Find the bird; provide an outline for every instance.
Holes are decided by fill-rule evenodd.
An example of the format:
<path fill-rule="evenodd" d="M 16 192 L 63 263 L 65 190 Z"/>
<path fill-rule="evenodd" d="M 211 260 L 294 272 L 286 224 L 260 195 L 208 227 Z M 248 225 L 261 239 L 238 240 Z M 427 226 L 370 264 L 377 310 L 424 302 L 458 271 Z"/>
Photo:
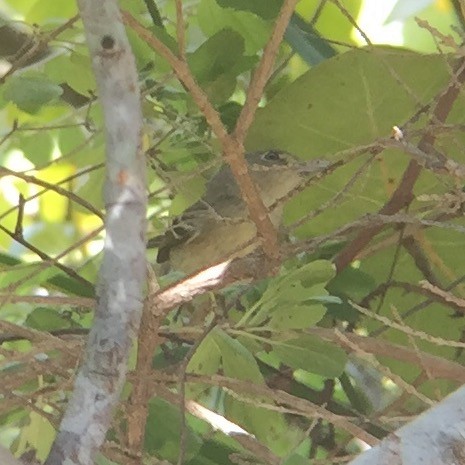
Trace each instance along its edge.
<path fill-rule="evenodd" d="M 259 246 L 255 223 L 249 218 L 247 208 L 229 165 L 225 165 L 207 182 L 204 196 L 173 220 L 171 227 L 163 234 L 148 240 L 147 248 L 158 248 L 157 263 L 162 264 L 165 270 L 174 270 L 189 274 L 222 261 L 247 255 Z M 272 207 L 270 218 L 275 227 L 279 228 L 282 218 L 284 199 L 310 176 L 325 170 L 331 164 L 325 159 L 300 160 L 290 153 L 275 149 L 269 149 L 245 154 L 250 176 L 255 183 L 266 208 Z"/>

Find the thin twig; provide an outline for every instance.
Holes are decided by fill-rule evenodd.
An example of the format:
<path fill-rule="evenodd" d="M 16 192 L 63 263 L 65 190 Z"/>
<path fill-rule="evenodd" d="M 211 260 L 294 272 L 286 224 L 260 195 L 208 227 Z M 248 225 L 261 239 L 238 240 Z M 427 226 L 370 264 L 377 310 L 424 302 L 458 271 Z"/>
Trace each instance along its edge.
<path fill-rule="evenodd" d="M 261 98 L 262 98 L 264 88 L 271 74 L 273 66 L 275 62 L 277 53 L 285 32 L 298 0 L 285 0 L 277 19 L 271 36 L 265 48 L 260 62 L 254 74 L 247 92 L 246 101 L 237 121 L 235 129 L 233 134 L 237 141 L 242 144 L 249 128 L 253 120 Z"/>
<path fill-rule="evenodd" d="M 88 202 L 74 193 L 62 188 L 55 184 L 49 183 L 33 176 L 11 170 L 5 167 L 0 167 L 0 175 L 8 175 L 16 177 L 25 181 L 28 183 L 38 185 L 65 197 L 75 202 L 88 210 L 97 216 L 102 219 L 103 216 L 101 212 Z"/>
<path fill-rule="evenodd" d="M 177 465 L 182 465 L 185 457 L 186 439 L 187 426 L 186 423 L 186 406 L 185 391 L 187 367 L 196 351 L 205 339 L 215 327 L 217 324 L 217 316 L 215 315 L 211 322 L 204 330 L 200 337 L 196 340 L 183 360 L 180 370 L 179 395 L 181 419 L 181 428 L 178 459 L 177 461 Z"/>
<path fill-rule="evenodd" d="M 17 235 L 13 232 L 10 231 L 2 225 L 0 223 L 0 230 L 25 247 L 36 254 L 44 261 L 51 263 L 70 277 L 74 279 L 89 289 L 93 289 L 93 284 L 80 275 L 75 271 L 67 266 L 59 262 L 57 258 L 53 258 L 47 254 L 24 239 L 21 235 Z"/>
<path fill-rule="evenodd" d="M 72 175 L 58 181 L 52 186 L 56 187 L 62 184 L 66 183 L 83 175 L 103 167 L 105 165 L 101 162 L 100 164 L 94 165 L 84 169 Z M 34 194 L 24 199 L 25 204 L 26 203 L 32 200 L 49 191 L 49 187 L 46 187 L 42 190 L 40 190 Z M 18 208 L 19 207 L 15 206 L 8 209 L 1 214 L 0 215 L 0 221 Z M 65 193 L 70 192 L 65 190 L 64 190 Z"/>
<path fill-rule="evenodd" d="M 176 30 L 178 46 L 179 56 L 183 61 L 186 61 L 185 48 L 185 24 L 183 14 L 183 9 L 182 0 L 175 0 L 176 8 Z"/>

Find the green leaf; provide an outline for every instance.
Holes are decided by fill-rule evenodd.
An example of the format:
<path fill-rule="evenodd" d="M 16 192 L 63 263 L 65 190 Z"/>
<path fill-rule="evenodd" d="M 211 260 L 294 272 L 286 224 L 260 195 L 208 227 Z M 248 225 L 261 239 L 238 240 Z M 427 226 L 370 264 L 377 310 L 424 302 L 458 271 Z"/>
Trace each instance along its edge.
<path fill-rule="evenodd" d="M 63 317 L 56 311 L 52 309 L 43 307 L 38 307 L 29 314 L 26 320 L 26 325 L 32 328 L 39 330 L 49 331 L 54 330 L 70 327 L 70 323 L 69 319 Z"/>
<path fill-rule="evenodd" d="M 170 216 L 174 217 L 184 212 L 187 208 L 200 199 L 205 192 L 205 180 L 200 176 L 195 176 L 188 179 L 178 180 L 179 187 L 170 205 Z"/>
<path fill-rule="evenodd" d="M 268 326 L 278 329 L 305 329 L 313 326 L 322 319 L 326 312 L 326 307 L 322 305 L 302 305 L 298 306 L 283 307 L 274 312 Z"/>
<path fill-rule="evenodd" d="M 218 109 L 220 113 L 221 119 L 223 123 L 228 128 L 228 132 L 232 132 L 235 127 L 237 119 L 239 115 L 242 110 L 242 105 L 236 102 L 227 102 Z"/>
<path fill-rule="evenodd" d="M 376 281 L 373 276 L 359 269 L 351 267 L 347 267 L 336 275 L 330 284 L 329 287 L 332 293 L 346 296 L 353 300 L 358 301 L 376 288 Z"/>
<path fill-rule="evenodd" d="M 307 459 L 302 456 L 295 453 L 292 453 L 281 462 L 282 465 L 311 465 L 311 460 Z"/>
<path fill-rule="evenodd" d="M 285 434 L 287 426 L 282 415 L 276 412 L 241 401 L 228 394 L 225 399 L 225 412 L 227 417 L 265 442 L 269 447 L 276 447 L 282 442 L 288 445 Z M 232 338 L 223 331 L 217 328 L 212 333 L 221 351 L 223 372 L 225 376 L 248 381 L 264 385 L 264 380 L 257 363 L 252 354 L 237 340 Z M 256 399 L 256 403 L 260 402 L 269 403 L 269 399 L 249 395 L 248 398 Z"/>
<path fill-rule="evenodd" d="M 189 55 L 188 60 L 191 69 L 197 80 L 202 86 L 209 97 L 216 103 L 224 102 L 234 92 L 236 85 L 236 76 L 250 67 L 255 62 L 248 57 L 244 57 L 244 40 L 241 35 L 231 29 L 226 29 L 218 32 L 211 37 L 205 42 L 193 53 Z M 225 53 L 226 48 L 228 52 Z"/>
<path fill-rule="evenodd" d="M 218 347 L 221 353 L 223 371 L 226 376 L 251 381 L 262 384 L 265 383 L 256 361 L 252 354 L 237 340 L 232 338 L 222 330 L 217 328 L 212 332 L 212 336 Z"/>
<path fill-rule="evenodd" d="M 155 398 L 150 400 L 149 405 L 149 410 L 146 427 L 144 443 L 144 449 L 148 454 L 157 456 L 157 458 L 168 460 L 174 464 L 178 458 L 179 450 L 181 419 L 179 409 L 162 399 Z M 201 446 L 201 440 L 188 426 L 185 431 L 185 455 L 186 463 L 191 458 L 197 454 Z"/>
<path fill-rule="evenodd" d="M 25 157 L 31 161 L 36 167 L 45 165 L 47 163 L 51 160 L 54 147 L 54 141 L 50 131 L 38 131 L 36 132 L 28 132 L 22 133 L 20 138 L 18 140 L 18 148 L 23 151 Z"/>
<path fill-rule="evenodd" d="M 228 395 L 225 399 L 225 416 L 232 421 L 233 421 L 252 434 L 259 440 L 272 450 L 276 451 L 276 453 L 281 453 L 288 450 L 291 443 L 290 438 L 292 432 L 286 422 L 283 415 L 275 411 L 269 410 L 264 407 L 259 407 L 256 405 L 259 401 L 269 405 L 270 400 L 265 398 L 259 399 L 252 403 L 248 402 L 246 403 L 236 399 L 232 396 Z"/>
<path fill-rule="evenodd" d="M 279 288 L 287 287 L 297 281 L 300 281 L 307 288 L 320 283 L 326 284 L 330 280 L 337 274 L 334 265 L 329 260 L 316 260 L 294 269 L 291 272 L 284 274 L 282 278 L 277 283 Z"/>
<path fill-rule="evenodd" d="M 45 64 L 45 71 L 48 77 L 58 82 L 65 82 L 73 89 L 77 92 L 83 95 L 89 95 L 89 91 L 94 90 L 96 86 L 95 78 L 92 70 L 90 57 L 86 54 L 80 53 L 78 51 L 74 51 L 69 55 L 61 55 Z"/>
<path fill-rule="evenodd" d="M 199 25 L 203 32 L 208 36 L 212 36 L 218 32 L 227 29 L 232 29 L 240 34 L 244 40 L 245 46 L 245 55 L 252 55 L 263 48 L 269 37 L 271 30 L 271 24 L 256 15 L 246 11 L 240 11 L 229 8 L 222 8 L 217 4 L 215 0 L 201 0 L 197 10 L 197 17 Z"/>
<path fill-rule="evenodd" d="M 49 79 L 46 75 L 35 72 L 31 72 L 10 78 L 4 88 L 4 98 L 16 104 L 19 109 L 32 114 L 37 113 L 43 106 L 52 102 L 60 97 L 63 91 L 59 85 Z"/>
<path fill-rule="evenodd" d="M 273 353 L 280 359 L 282 363 L 294 369 L 301 369 L 330 378 L 340 376 L 344 369 L 347 360 L 347 356 L 343 350 L 332 344 L 310 335 L 304 335 L 294 339 L 273 343 Z"/>
<path fill-rule="evenodd" d="M 210 99 L 215 105 L 224 103 L 229 97 L 233 94 L 236 87 L 236 76 L 226 74 L 221 76 L 214 81 L 209 82 L 204 84 L 203 89 Z"/>
<path fill-rule="evenodd" d="M 70 277 L 63 272 L 59 270 L 54 276 L 50 277 L 47 281 L 48 284 L 58 290 L 75 295 L 85 297 L 95 297 L 95 288 L 91 285 L 87 285 L 75 279 Z"/>
<path fill-rule="evenodd" d="M 292 49 L 294 51 L 300 55 L 302 59 L 312 66 L 316 65 L 325 60 L 334 56 L 336 52 L 332 46 L 325 40 L 321 36 L 318 32 L 314 30 L 312 26 L 304 21 L 298 14 L 294 13 L 291 18 L 285 34 L 285 39 Z"/>
<path fill-rule="evenodd" d="M 127 32 L 130 45 L 136 59 L 138 69 L 145 68 L 148 64 L 155 63 L 158 72 L 167 72 L 171 69 L 166 60 L 161 55 L 155 55 L 153 49 L 130 28 L 128 28 Z M 150 28 L 151 32 L 176 55 L 178 53 L 177 44 L 174 38 L 166 32 L 167 31 L 163 28 L 152 25 Z"/>
<path fill-rule="evenodd" d="M 201 45 L 195 52 L 189 55 L 188 60 L 191 69 L 197 80 L 201 83 L 215 80 L 222 75 L 231 72 L 231 70 L 242 57 L 244 52 L 244 39 L 236 32 L 230 29 L 226 29 L 218 32 Z M 228 53 L 224 53 L 227 48 Z"/>
<path fill-rule="evenodd" d="M 325 288 L 326 284 L 335 274 L 335 269 L 331 262 L 324 260 L 317 260 L 292 270 L 275 279 L 269 281 L 267 288 L 258 302 L 251 307 L 240 323 L 247 322 L 247 326 L 258 326 L 270 317 L 274 312 L 278 314 L 284 309 L 282 319 L 278 315 L 273 316 L 275 325 L 295 324 L 299 327 L 305 327 L 305 320 L 317 322 L 322 318 L 321 310 L 323 307 L 316 306 L 317 310 L 313 313 L 305 311 L 299 315 L 299 308 L 307 308 L 328 295 L 328 291 Z"/>
<path fill-rule="evenodd" d="M 230 459 L 233 453 L 238 451 L 238 447 L 232 448 L 238 443 L 234 444 L 230 439 L 225 441 L 222 436 L 218 441 L 218 434 L 210 438 L 206 437 L 199 453 L 190 461 L 188 465 L 233 465 L 233 463 Z"/>
<path fill-rule="evenodd" d="M 247 150 L 259 150 L 264 146 L 279 147 L 306 158 L 321 157 L 371 141 L 375 138 L 389 135 L 393 125 L 401 123 L 414 113 L 419 102 L 428 102 L 449 78 L 448 67 L 441 55 L 423 55 L 405 50 L 379 46 L 366 49 L 357 49 L 334 57 L 311 69 L 277 94 L 264 109 L 259 110 L 247 138 Z M 322 199 L 318 197 L 311 203 L 321 205 Z M 414 98 L 408 89 L 416 90 Z"/>
<path fill-rule="evenodd" d="M 17 450 L 18 454 L 22 454 L 31 447 L 35 450 L 35 454 L 38 460 L 43 461 L 46 459 L 50 449 L 50 444 L 52 443 L 56 433 L 55 429 L 48 419 L 34 411 L 29 413 L 29 422 L 20 432 Z"/>
<path fill-rule="evenodd" d="M 43 270 L 40 264 L 26 264 L 22 261 L 10 255 L 0 253 L 0 263 L 9 266 L 7 273 L 0 273 L 0 287 L 6 287 L 8 284 L 23 280 L 25 277 L 33 275 L 42 286 L 50 288 L 82 297 L 95 297 L 94 287 L 90 285 L 88 286 L 73 278 L 71 278 L 63 272 L 53 267 Z"/>
<path fill-rule="evenodd" d="M 0 264 L 10 266 L 11 266 L 22 263 L 21 262 L 21 261 L 7 254 L 0 252 Z"/>
<path fill-rule="evenodd" d="M 56 2 L 53 0 L 37 0 L 29 11 L 25 18 L 25 21 L 31 24 L 52 23 L 57 27 L 57 19 L 62 19 L 64 21 L 78 14 L 77 5 L 73 2 Z"/>
<path fill-rule="evenodd" d="M 344 8 L 343 12 L 335 3 L 327 3 L 324 8 L 320 8 L 321 4 L 317 2 L 299 2 L 296 7 L 296 11 L 302 18 L 311 19 L 317 18 L 317 21 L 312 21 L 315 28 L 321 36 L 335 42 L 332 46 L 341 52 L 347 52 L 347 47 L 354 46 L 358 46 L 357 41 L 355 38 L 353 23 L 347 19 L 349 16 L 357 19 L 361 11 L 362 6 L 367 4 L 362 0 L 348 0 L 344 2 Z"/>
<path fill-rule="evenodd" d="M 220 366 L 221 360 L 221 354 L 220 349 L 212 333 L 211 333 L 206 336 L 197 349 L 188 364 L 188 372 L 200 374 L 213 374 L 217 372 Z"/>
<path fill-rule="evenodd" d="M 239 10 L 248 11 L 262 17 L 267 20 L 275 18 L 278 14 L 282 5 L 282 0 L 252 0 L 254 1 L 246 0 L 217 0 L 218 5 L 224 8 L 231 8 L 235 10 Z"/>

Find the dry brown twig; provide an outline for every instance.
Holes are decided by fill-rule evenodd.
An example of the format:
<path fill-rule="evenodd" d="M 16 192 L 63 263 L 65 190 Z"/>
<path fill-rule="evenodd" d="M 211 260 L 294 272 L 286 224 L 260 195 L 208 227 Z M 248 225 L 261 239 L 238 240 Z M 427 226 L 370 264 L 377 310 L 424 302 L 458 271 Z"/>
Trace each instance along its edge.
<path fill-rule="evenodd" d="M 186 61 L 185 46 L 186 46 L 185 41 L 185 24 L 183 14 L 183 9 L 182 0 L 175 0 L 176 8 L 176 30 L 178 46 L 179 54 L 180 58 L 184 61 Z"/>

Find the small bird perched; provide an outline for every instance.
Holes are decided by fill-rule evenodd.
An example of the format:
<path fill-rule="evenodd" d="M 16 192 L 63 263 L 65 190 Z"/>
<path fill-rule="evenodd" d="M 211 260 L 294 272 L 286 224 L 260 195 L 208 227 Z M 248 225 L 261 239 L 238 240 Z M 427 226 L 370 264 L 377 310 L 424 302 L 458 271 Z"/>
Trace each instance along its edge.
<path fill-rule="evenodd" d="M 248 216 L 247 208 L 241 196 L 239 188 L 229 167 L 225 165 L 207 182 L 205 195 L 173 221 L 171 228 L 163 235 L 150 239 L 148 243 L 149 248 L 158 247 L 157 263 L 169 263 L 169 269 L 190 273 L 225 260 L 247 255 L 253 251 L 259 244 L 258 240 L 254 241 L 256 237 L 256 226 Z M 289 153 L 277 150 L 269 150 L 246 154 L 249 172 L 259 191 L 265 207 L 274 209 L 270 212 L 270 220 L 278 228 L 282 217 L 283 205 L 279 202 L 304 182 L 305 178 L 322 171 L 331 164 L 326 160 L 314 159 L 306 162 L 299 160 Z"/>

